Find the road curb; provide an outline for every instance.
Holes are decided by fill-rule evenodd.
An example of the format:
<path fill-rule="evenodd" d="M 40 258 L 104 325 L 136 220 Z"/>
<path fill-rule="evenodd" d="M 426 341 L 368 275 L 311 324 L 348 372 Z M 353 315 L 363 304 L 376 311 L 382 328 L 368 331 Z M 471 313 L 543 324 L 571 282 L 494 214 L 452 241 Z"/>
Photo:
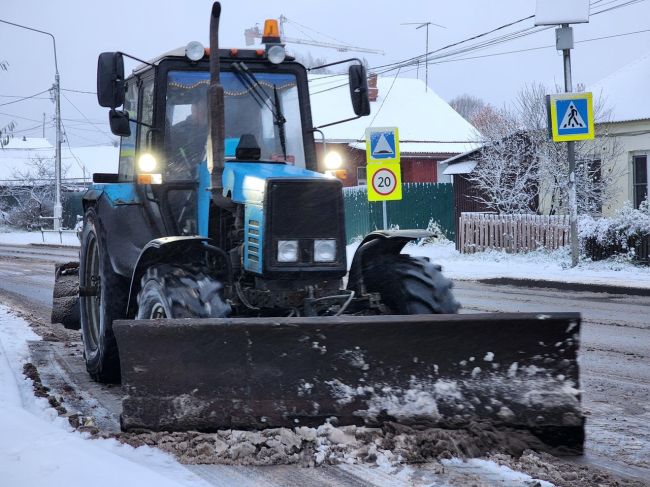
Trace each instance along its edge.
<path fill-rule="evenodd" d="M 30 243 L 25 245 L 28 246 L 40 248 L 51 248 L 72 249 L 78 249 L 79 245 L 60 244 L 48 243 Z"/>
<path fill-rule="evenodd" d="M 639 288 L 631 287 L 596 284 L 579 283 L 544 280 L 539 280 L 516 278 L 487 278 L 475 280 L 477 282 L 485 284 L 504 285 L 533 288 L 548 288 L 562 290 L 598 293 L 617 294 L 643 296 L 650 296 L 650 288 Z"/>

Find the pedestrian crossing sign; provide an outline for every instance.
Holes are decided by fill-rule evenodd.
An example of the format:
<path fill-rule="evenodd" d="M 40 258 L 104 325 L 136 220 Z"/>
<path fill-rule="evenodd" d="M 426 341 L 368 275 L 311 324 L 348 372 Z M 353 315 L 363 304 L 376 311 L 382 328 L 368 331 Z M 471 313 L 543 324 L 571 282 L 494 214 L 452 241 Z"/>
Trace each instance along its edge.
<path fill-rule="evenodd" d="M 567 93 L 547 96 L 548 104 L 548 109 L 550 121 L 549 126 L 552 138 L 556 142 L 563 142 L 594 139 L 594 128 L 593 105 L 592 93 L 584 92 L 582 93 Z"/>
<path fill-rule="evenodd" d="M 398 127 L 368 127 L 366 130 L 366 158 L 368 163 L 400 163 Z"/>

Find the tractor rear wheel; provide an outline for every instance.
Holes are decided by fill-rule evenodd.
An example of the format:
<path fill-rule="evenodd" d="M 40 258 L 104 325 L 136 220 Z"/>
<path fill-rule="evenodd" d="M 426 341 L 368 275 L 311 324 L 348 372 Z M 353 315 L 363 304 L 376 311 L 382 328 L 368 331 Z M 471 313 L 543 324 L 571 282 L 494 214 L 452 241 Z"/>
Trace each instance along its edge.
<path fill-rule="evenodd" d="M 396 255 L 383 255 L 364 265 L 364 281 L 369 292 L 379 292 L 385 305 L 389 307 L 392 314 L 448 314 L 457 313 L 460 306 L 453 296 L 451 289 L 453 285 L 451 281 L 443 276 L 440 267 L 431 263 L 425 258 L 401 254 Z"/>
<path fill-rule="evenodd" d="M 86 365 L 87 371 L 93 379 L 100 382 L 115 383 L 120 382 L 120 366 L 117 345 L 112 329 L 112 321 L 123 317 L 128 289 L 128 282 L 113 271 L 103 231 L 95 210 L 91 208 L 86 213 L 81 238 L 79 276 L 80 304 L 80 317 Z"/>
<path fill-rule="evenodd" d="M 137 319 L 184 318 L 193 318 L 226 317 L 232 310 L 223 298 L 223 285 L 202 268 L 188 268 L 166 264 L 161 264 L 150 267 L 142 278 L 140 291 L 137 298 L 138 306 Z"/>

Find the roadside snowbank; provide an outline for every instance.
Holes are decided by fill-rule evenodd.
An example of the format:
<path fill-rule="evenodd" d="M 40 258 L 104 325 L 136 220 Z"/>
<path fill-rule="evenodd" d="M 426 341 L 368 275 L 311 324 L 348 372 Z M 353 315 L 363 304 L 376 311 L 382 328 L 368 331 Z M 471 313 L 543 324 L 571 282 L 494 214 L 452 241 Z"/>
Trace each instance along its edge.
<path fill-rule="evenodd" d="M 11 244 L 18 245 L 39 244 L 56 245 L 79 246 L 79 240 L 76 234 L 71 232 L 59 234 L 58 232 L 44 232 L 44 235 L 39 232 L 15 231 L 5 227 L 0 227 L 0 244 Z"/>
<path fill-rule="evenodd" d="M 442 266 L 445 276 L 457 280 L 475 280 L 493 278 L 511 278 L 556 281 L 570 283 L 579 283 L 644 288 L 650 288 L 650 268 L 633 265 L 620 259 L 611 259 L 595 262 L 583 261 L 575 268 L 570 267 L 570 256 L 568 247 L 553 251 L 541 250 L 527 253 L 513 254 L 497 251 L 489 251 L 472 254 L 461 254 L 455 249 L 453 241 L 419 246 L 414 244 L 409 244 L 404 248 L 403 253 L 429 257 L 431 261 Z M 350 264 L 358 243 L 347 245 L 348 264 Z"/>
<path fill-rule="evenodd" d="M 31 381 L 22 375 L 22 366 L 30 360 L 26 341 L 40 339 L 23 320 L 12 315 L 0 305 L 0 402 L 0 469 L 3 486 L 38 487 L 45 485 L 65 485 L 69 487 L 85 487 L 90 484 L 97 487 L 121 485 L 142 485 L 203 487 L 209 485 L 175 462 L 170 456 L 148 447 L 135 449 L 112 440 L 89 440 L 79 433 L 74 432 L 64 419 L 59 417 L 44 398 L 34 398 Z"/>

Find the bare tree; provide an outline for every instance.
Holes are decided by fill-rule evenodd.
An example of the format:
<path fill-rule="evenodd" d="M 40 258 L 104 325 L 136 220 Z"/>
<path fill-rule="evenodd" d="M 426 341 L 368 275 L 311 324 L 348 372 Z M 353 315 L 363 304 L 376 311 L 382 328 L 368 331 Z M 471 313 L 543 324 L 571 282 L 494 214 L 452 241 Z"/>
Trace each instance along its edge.
<path fill-rule="evenodd" d="M 475 96 L 467 94 L 463 94 L 455 97 L 449 103 L 450 106 L 464 118 L 471 123 L 473 118 L 488 105 L 481 99 Z"/>
<path fill-rule="evenodd" d="M 483 147 L 476 167 L 470 177 L 479 190 L 478 201 L 498 212 L 521 213 L 536 211 L 539 203 L 552 214 L 568 212 L 568 161 L 566 145 L 553 142 L 548 135 L 547 126 L 546 97 L 547 89 L 543 84 L 525 85 L 515 98 L 511 109 L 496 110 L 488 106 L 475 116 L 475 125 L 482 134 Z M 579 213 L 598 214 L 606 204 L 616 197 L 616 180 L 624 174 L 613 164 L 620 153 L 620 144 L 605 130 L 595 140 L 576 143 L 576 188 Z M 595 100 L 595 123 L 605 124 L 611 117 L 601 100 Z"/>

